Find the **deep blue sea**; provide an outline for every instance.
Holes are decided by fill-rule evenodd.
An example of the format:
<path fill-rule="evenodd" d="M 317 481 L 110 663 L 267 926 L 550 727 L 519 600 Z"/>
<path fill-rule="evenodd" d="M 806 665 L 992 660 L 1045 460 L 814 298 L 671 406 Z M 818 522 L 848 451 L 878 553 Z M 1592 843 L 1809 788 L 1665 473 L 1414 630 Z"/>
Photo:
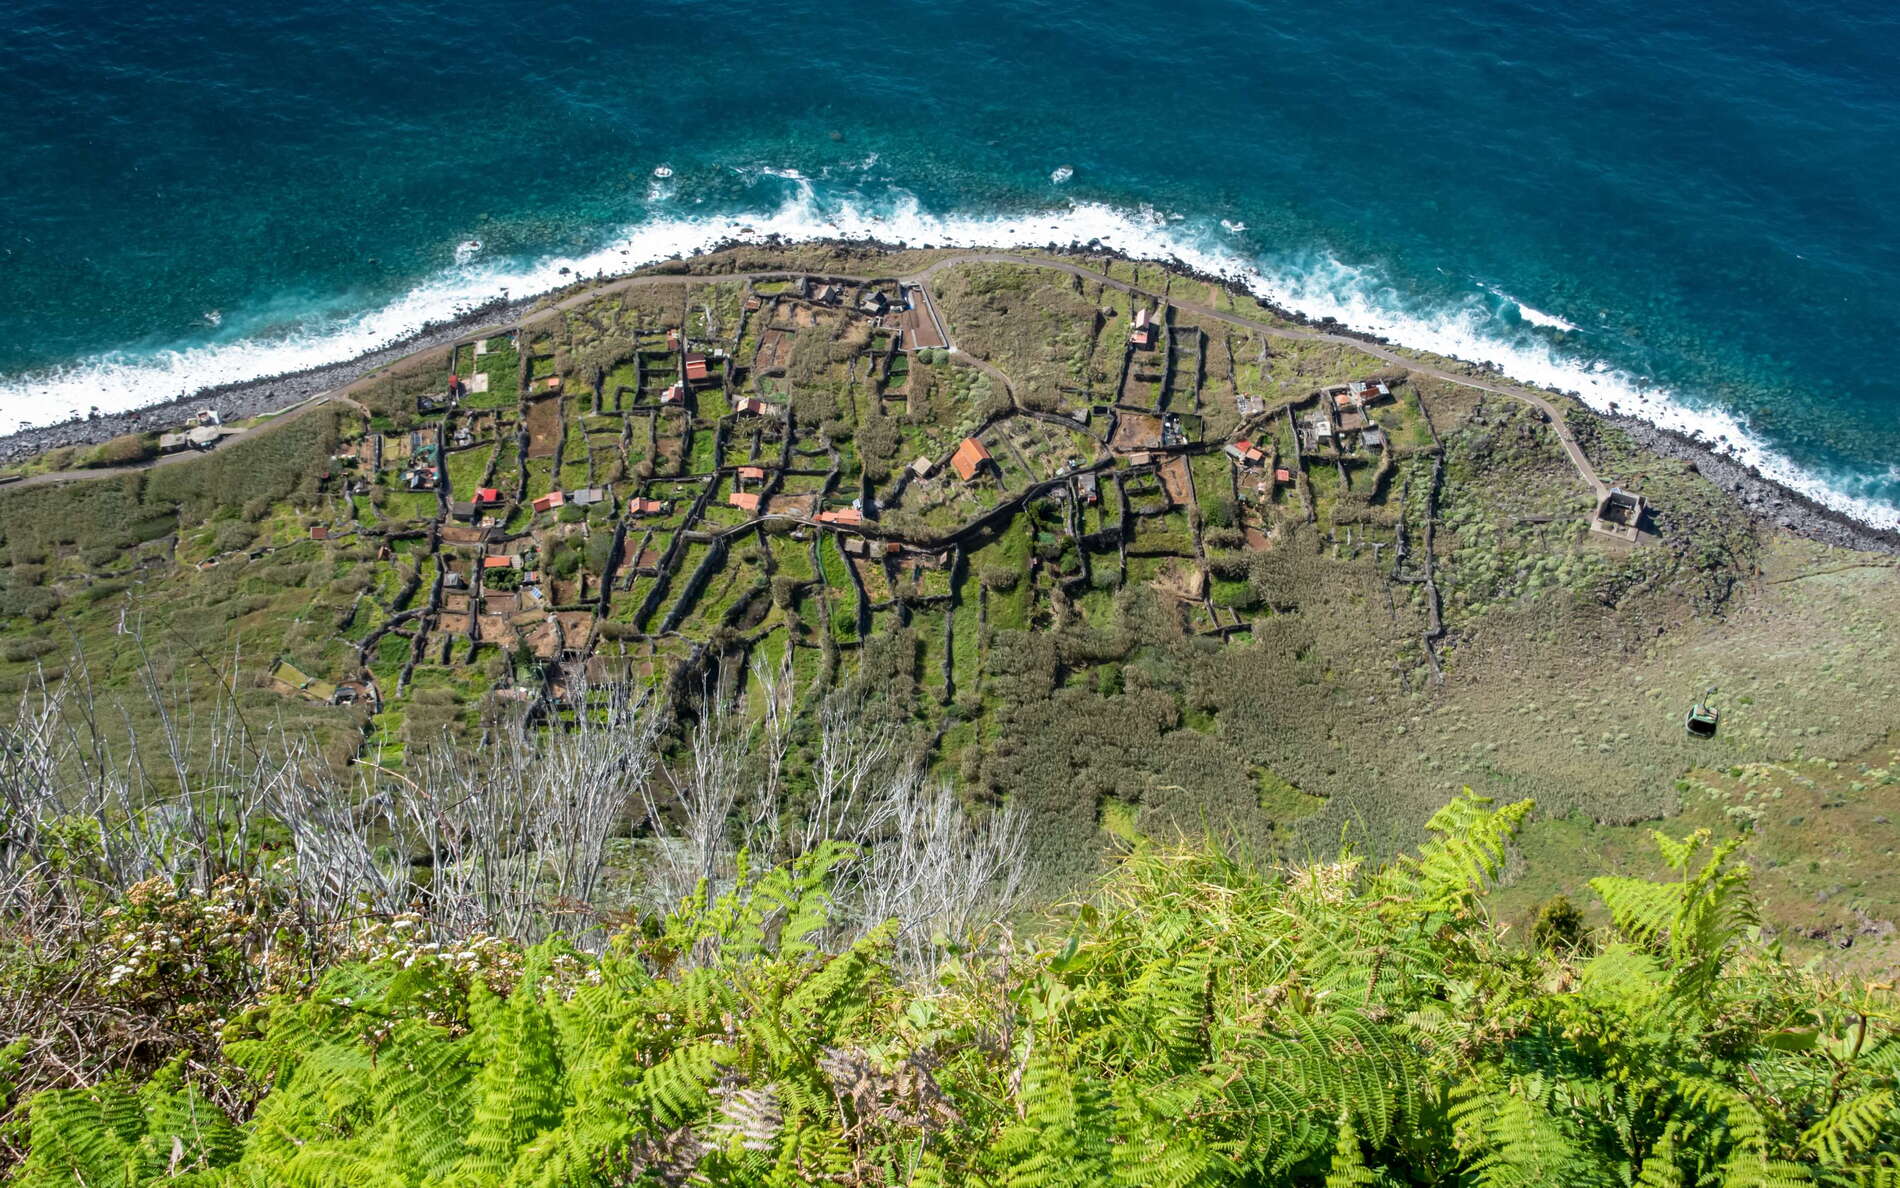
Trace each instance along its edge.
<path fill-rule="evenodd" d="M 1097 0 L 649 3 L 494 0 L 370 5 L 318 0 L 209 5 L 126 0 L 0 0 L 8 49 L 0 102 L 0 427 L 146 403 L 200 386 L 344 357 L 505 289 L 516 295 L 707 243 L 736 231 L 874 235 L 936 244 L 1100 240 L 1233 272 L 1284 303 L 1473 359 L 1728 442 L 1763 468 L 1875 523 L 1900 521 L 1900 5 L 1861 0 L 1795 5 L 1736 0 L 1337 0 L 1329 4 Z"/>

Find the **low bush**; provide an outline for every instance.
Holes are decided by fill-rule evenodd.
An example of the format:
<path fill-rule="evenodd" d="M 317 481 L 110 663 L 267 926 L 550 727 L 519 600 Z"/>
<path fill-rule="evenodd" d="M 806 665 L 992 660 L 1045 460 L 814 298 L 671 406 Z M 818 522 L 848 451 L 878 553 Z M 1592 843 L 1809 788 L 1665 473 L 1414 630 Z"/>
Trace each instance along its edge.
<path fill-rule="evenodd" d="M 435 943 L 418 917 L 369 927 L 355 953 L 305 992 L 274 990 L 221 1026 L 220 1071 L 177 1060 L 150 1078 L 40 1093 L 28 1103 L 29 1151 L 12 1182 L 32 1188 L 86 1184 L 907 1184 L 1192 1185 L 1877 1184 L 1900 1154 L 1894 1070 L 1900 1059 L 1889 990 L 1796 968 L 1753 939 L 1748 875 L 1732 844 L 1658 837 L 1669 879 L 1595 879 L 1607 920 L 1586 945 L 1510 948 L 1484 913 L 1484 895 L 1530 802 L 1499 808 L 1466 795 L 1439 812 L 1419 853 L 1371 870 L 1354 859 L 1265 871 L 1208 852 L 1135 849 L 1081 909 L 1051 922 L 1048 944 L 1029 950 L 1002 940 L 947 952 L 933 977 L 914 984 L 893 963 L 889 927 L 835 953 L 822 950 L 827 876 L 850 856 L 836 847 L 686 901 L 592 956 L 556 939 L 525 950 L 503 941 Z M 115 933 L 127 957 L 110 974 L 135 1011 L 173 1004 L 181 988 L 224 985 L 219 921 L 158 890 Z M 239 897 L 230 932 L 250 937 L 257 917 Z M 255 1100 L 228 1093 L 230 1075 L 263 1090 Z"/>

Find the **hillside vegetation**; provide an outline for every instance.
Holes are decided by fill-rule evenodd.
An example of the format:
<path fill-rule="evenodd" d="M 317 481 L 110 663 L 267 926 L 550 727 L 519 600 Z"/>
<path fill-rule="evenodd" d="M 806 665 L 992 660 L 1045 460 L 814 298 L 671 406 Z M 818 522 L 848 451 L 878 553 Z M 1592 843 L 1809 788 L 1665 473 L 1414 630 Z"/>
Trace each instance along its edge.
<path fill-rule="evenodd" d="M 1694 467 L 1649 455 L 1579 405 L 1451 360 L 1364 345 L 1287 322 L 1244 295 L 1150 262 L 1033 253 L 1006 260 L 811 247 L 738 249 L 552 298 L 519 322 L 402 361 L 301 412 L 249 427 L 210 454 L 97 477 L 38 472 L 0 492 L 0 701 L 29 708 L 49 688 L 94 747 L 127 756 L 169 730 L 150 693 L 163 689 L 177 722 L 205 722 L 228 700 L 250 730 L 295 733 L 333 770 L 399 781 L 489 743 L 512 714 L 568 723 L 611 696 L 665 703 L 659 767 L 682 771 L 701 702 L 723 689 L 756 724 L 773 717 L 786 795 L 809 796 L 823 748 L 819 706 L 844 690 L 900 753 L 977 813 L 1006 804 L 1025 821 L 1029 879 L 1044 898 L 1081 894 L 1118 838 L 1179 839 L 1213 831 L 1282 858 L 1329 852 L 1344 835 L 1378 856 L 1398 852 L 1457 788 L 1539 803 L 1524 849 L 1551 856 L 1500 901 L 1520 928 L 1553 892 L 1586 901 L 1579 841 L 1629 873 L 1648 873 L 1646 829 L 1671 819 L 1761 832 L 1765 922 L 1786 942 L 1877 970 L 1895 951 L 1900 889 L 1879 823 L 1900 813 L 1892 724 L 1900 720 L 1900 579 L 1890 558 L 1811 545 L 1754 520 Z M 1593 476 L 1648 499 L 1647 532 L 1633 547 L 1588 531 Z M 163 795 L 219 761 L 205 731 L 180 730 L 175 763 L 144 773 Z M 1724 715 L 1717 738 L 1687 739 L 1682 714 L 1711 685 Z M 989 457 L 965 479 L 953 462 L 967 440 Z M 645 844 L 644 821 L 616 821 L 616 840 Z"/>
<path fill-rule="evenodd" d="M 790 866 L 750 872 L 623 932 L 597 957 L 556 937 L 526 949 L 504 942 L 432 944 L 414 917 L 375 927 L 307 992 L 278 992 L 227 1021 L 213 1057 L 172 1062 L 149 1079 L 40 1093 L 26 1110 L 29 1154 L 12 1181 L 27 1188 L 169 1185 L 1077 1185 L 1870 1185 L 1895 1183 L 1900 1137 L 1893 1110 L 1900 1051 L 1889 990 L 1793 967 L 1758 939 L 1747 872 L 1733 843 L 1657 835 L 1666 879 L 1598 878 L 1592 884 L 1610 922 L 1591 930 L 1560 904 L 1544 913 L 1533 947 L 1503 941 L 1484 899 L 1530 803 L 1501 807 L 1464 795 L 1437 813 L 1418 853 L 1378 866 L 1350 857 L 1295 869 L 1265 869 L 1214 853 L 1141 847 L 1120 860 L 1093 896 L 1038 928 L 1034 945 L 995 929 L 941 945 L 927 976 L 907 975 L 894 960 L 891 928 L 874 928 L 841 950 L 824 946 L 828 883 L 854 861 L 852 851 L 825 844 Z"/>

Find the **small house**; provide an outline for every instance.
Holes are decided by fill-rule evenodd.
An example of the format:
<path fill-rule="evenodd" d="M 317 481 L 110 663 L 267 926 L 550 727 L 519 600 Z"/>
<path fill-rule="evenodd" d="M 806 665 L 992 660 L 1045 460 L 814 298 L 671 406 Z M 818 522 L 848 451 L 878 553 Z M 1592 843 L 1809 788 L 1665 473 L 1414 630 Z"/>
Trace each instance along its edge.
<path fill-rule="evenodd" d="M 964 439 L 952 456 L 951 465 L 962 481 L 968 482 L 972 480 L 987 467 L 994 464 L 989 452 L 980 441 L 972 437 Z"/>
<path fill-rule="evenodd" d="M 1628 543 L 1635 543 L 1640 537 L 1641 523 L 1647 509 L 1645 496 L 1610 487 L 1600 500 L 1590 525 L 1590 530 Z"/>
<path fill-rule="evenodd" d="M 706 382 L 709 378 L 708 362 L 705 355 L 698 353 L 687 354 L 685 361 L 685 377 L 688 382 Z"/>
<path fill-rule="evenodd" d="M 727 501 L 731 506 L 756 514 L 760 507 L 761 496 L 756 493 L 735 491 L 729 494 Z"/>
<path fill-rule="evenodd" d="M 685 382 L 676 382 L 664 390 L 660 398 L 660 404 L 665 405 L 677 405 L 683 403 L 686 392 Z"/>
<path fill-rule="evenodd" d="M 1238 464 L 1247 467 L 1263 465 L 1265 461 L 1265 454 L 1249 440 L 1241 439 L 1224 447 L 1224 452 Z"/>
<path fill-rule="evenodd" d="M 913 476 L 919 479 L 927 479 L 936 471 L 936 463 L 927 455 L 921 455 L 909 465 L 909 469 Z"/>
<path fill-rule="evenodd" d="M 749 294 L 745 299 L 743 305 L 744 310 L 748 312 L 755 312 L 759 310 L 763 307 L 763 299 L 757 294 Z"/>
<path fill-rule="evenodd" d="M 185 449 L 191 444 L 185 432 L 172 432 L 163 434 L 159 437 L 158 446 L 161 453 L 175 453 Z"/>
<path fill-rule="evenodd" d="M 1368 423 L 1361 435 L 1362 444 L 1369 449 L 1384 449 L 1386 442 L 1386 438 L 1383 430 L 1378 424 Z"/>
<path fill-rule="evenodd" d="M 636 497 L 629 500 L 628 509 L 629 514 L 635 517 L 664 515 L 671 511 L 671 502 L 643 497 Z"/>
<path fill-rule="evenodd" d="M 590 488 L 577 489 L 567 496 L 567 502 L 577 506 L 590 506 L 604 502 L 609 496 L 603 488 Z"/>
<path fill-rule="evenodd" d="M 853 507 L 826 511 L 818 513 L 815 519 L 817 523 L 845 526 L 854 526 L 863 523 L 862 513 Z"/>
<path fill-rule="evenodd" d="M 1151 349 L 1155 344 L 1156 326 L 1151 311 L 1145 308 L 1135 312 L 1128 338 L 1128 344 L 1138 349 Z"/>
<path fill-rule="evenodd" d="M 536 499 L 532 502 L 533 511 L 540 513 L 558 509 L 566 505 L 567 500 L 564 492 L 556 490 Z"/>
<path fill-rule="evenodd" d="M 503 499 L 498 489 L 490 487 L 481 487 L 476 489 L 473 502 L 478 505 L 491 505 L 500 503 Z"/>
<path fill-rule="evenodd" d="M 755 397 L 747 396 L 737 401 L 735 405 L 735 412 L 745 414 L 766 417 L 779 417 L 779 406 Z"/>
<path fill-rule="evenodd" d="M 1292 473 L 1289 469 L 1282 467 L 1274 470 L 1274 480 L 1276 484 L 1289 485 L 1293 483 L 1293 477 Z"/>
<path fill-rule="evenodd" d="M 1098 476 L 1092 472 L 1077 474 L 1075 482 L 1078 497 L 1084 505 L 1093 505 L 1099 501 L 1099 485 Z"/>
<path fill-rule="evenodd" d="M 666 344 L 668 351 L 676 351 L 680 349 L 681 344 L 680 331 L 676 328 L 667 330 Z"/>
<path fill-rule="evenodd" d="M 513 555 L 496 555 L 483 557 L 483 567 L 484 571 L 517 568 L 520 562 L 519 556 Z"/>
<path fill-rule="evenodd" d="M 1389 385 L 1381 381 L 1355 381 L 1347 385 L 1348 391 L 1362 407 L 1390 398 L 1391 393 Z"/>
<path fill-rule="evenodd" d="M 222 431 L 215 423 L 194 428 L 187 431 L 185 435 L 188 442 L 193 448 L 200 450 L 208 450 L 214 447 L 222 435 Z"/>
<path fill-rule="evenodd" d="M 883 315 L 889 308 L 889 300 L 883 292 L 876 290 L 872 290 L 861 301 L 859 307 L 862 312 L 871 317 L 877 317 Z"/>
<path fill-rule="evenodd" d="M 763 467 L 747 465 L 738 467 L 737 476 L 741 480 L 763 481 L 767 474 Z"/>

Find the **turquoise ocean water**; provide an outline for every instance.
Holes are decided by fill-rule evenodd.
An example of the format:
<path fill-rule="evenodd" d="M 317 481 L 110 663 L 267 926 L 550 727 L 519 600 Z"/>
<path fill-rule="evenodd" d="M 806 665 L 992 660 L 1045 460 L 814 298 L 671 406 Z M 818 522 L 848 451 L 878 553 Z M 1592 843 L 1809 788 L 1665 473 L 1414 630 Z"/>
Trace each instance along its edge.
<path fill-rule="evenodd" d="M 1597 0 L 1438 5 L 1352 0 L 1320 6 L 1240 2 L 1100 3 L 582 3 L 491 0 L 370 6 L 302 0 L 235 6 L 0 0 L 10 37 L 0 103 L 0 429 L 159 400 L 198 387 L 342 358 L 506 290 L 515 296 L 740 233 L 860 234 L 933 243 L 1101 241 L 1234 273 L 1283 303 L 1506 369 L 1727 443 L 1772 474 L 1872 523 L 1900 520 L 1900 196 L 1900 9 L 1860 0 L 1818 6 Z"/>

